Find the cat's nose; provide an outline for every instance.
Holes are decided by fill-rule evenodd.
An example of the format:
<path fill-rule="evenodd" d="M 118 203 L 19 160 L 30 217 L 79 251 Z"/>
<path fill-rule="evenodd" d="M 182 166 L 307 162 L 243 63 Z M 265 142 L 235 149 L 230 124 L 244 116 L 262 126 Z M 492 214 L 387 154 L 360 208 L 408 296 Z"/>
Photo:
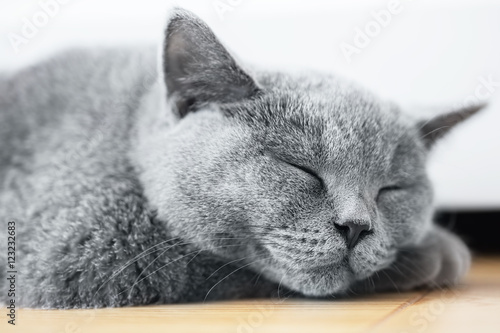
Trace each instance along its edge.
<path fill-rule="evenodd" d="M 370 228 L 369 223 L 365 221 L 355 220 L 351 220 L 340 223 L 335 223 L 335 227 L 343 234 L 346 239 L 348 249 L 352 249 L 356 245 L 359 240 L 361 236 L 365 235 L 369 232 Z"/>

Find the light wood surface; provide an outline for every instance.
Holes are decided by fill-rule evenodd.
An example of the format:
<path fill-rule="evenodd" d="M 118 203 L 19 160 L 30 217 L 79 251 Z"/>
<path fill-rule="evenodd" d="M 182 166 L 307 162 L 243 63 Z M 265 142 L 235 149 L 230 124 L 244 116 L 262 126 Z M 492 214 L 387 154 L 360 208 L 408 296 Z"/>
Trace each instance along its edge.
<path fill-rule="evenodd" d="M 500 257 L 481 257 L 475 259 L 472 269 L 463 285 L 452 290 L 421 291 L 406 293 L 382 294 L 346 300 L 316 301 L 289 301 L 267 300 L 202 304 L 158 306 L 112 309 L 86 310 L 63 310 L 55 311 L 22 309 L 18 311 L 17 326 L 7 325 L 6 315 L 2 315 L 1 332 L 71 333 L 130 332 L 218 332 L 253 333 L 274 332 L 299 333 L 308 332 L 448 332 L 500 332 Z"/>

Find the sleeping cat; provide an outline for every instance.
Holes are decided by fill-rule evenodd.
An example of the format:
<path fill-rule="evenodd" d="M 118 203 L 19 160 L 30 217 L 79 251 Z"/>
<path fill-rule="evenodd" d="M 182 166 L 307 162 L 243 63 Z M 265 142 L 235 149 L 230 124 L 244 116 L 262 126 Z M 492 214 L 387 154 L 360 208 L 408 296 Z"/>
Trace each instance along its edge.
<path fill-rule="evenodd" d="M 391 103 L 380 100 L 355 85 L 328 74 L 295 75 L 244 68 L 225 49 L 204 22 L 185 10 L 174 8 L 168 21 L 159 66 L 154 48 L 71 51 L 10 76 L 0 83 L 0 211 L 2 250 L 0 256 L 0 288 L 5 291 L 7 221 L 16 221 L 17 304 L 25 307 L 60 308 L 119 306 L 273 296 L 328 297 L 383 290 L 407 290 L 417 287 L 442 287 L 456 284 L 467 271 L 470 261 L 469 251 L 458 237 L 432 223 L 432 190 L 425 169 L 426 158 L 434 143 L 456 124 L 474 114 L 481 107 L 469 107 L 429 119 L 414 119 Z"/>

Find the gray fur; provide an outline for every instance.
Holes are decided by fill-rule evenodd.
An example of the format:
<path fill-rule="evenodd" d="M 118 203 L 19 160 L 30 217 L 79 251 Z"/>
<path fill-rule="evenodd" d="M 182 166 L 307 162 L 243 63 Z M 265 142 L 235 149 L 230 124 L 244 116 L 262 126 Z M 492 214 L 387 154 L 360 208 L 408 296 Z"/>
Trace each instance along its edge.
<path fill-rule="evenodd" d="M 405 290 L 420 286 L 443 286 L 456 284 L 468 269 L 470 253 L 457 237 L 432 223 L 432 190 L 424 169 L 431 139 L 441 135 L 425 136 L 425 123 L 402 113 L 396 105 L 380 100 L 365 91 L 334 76 L 316 73 L 301 75 L 244 70 L 226 51 L 205 24 L 189 13 L 176 8 L 170 18 L 160 70 L 157 71 L 154 48 L 91 51 L 83 50 L 71 51 L 16 74 L 0 84 L 0 222 L 17 222 L 18 303 L 26 307 L 61 308 L 115 306 L 196 301 L 248 297 L 270 297 L 277 292 L 320 297 L 345 294 L 350 291 Z M 370 229 L 350 251 L 342 234 L 334 225 L 361 220 L 369 222 Z M 4 289 L 5 271 L 0 271 L 0 288 Z M 0 253 L 0 267 L 5 267 L 5 250 Z M 433 134 L 442 129 L 431 121 Z M 6 238 L 4 226 L 0 232 L 2 245 Z"/>

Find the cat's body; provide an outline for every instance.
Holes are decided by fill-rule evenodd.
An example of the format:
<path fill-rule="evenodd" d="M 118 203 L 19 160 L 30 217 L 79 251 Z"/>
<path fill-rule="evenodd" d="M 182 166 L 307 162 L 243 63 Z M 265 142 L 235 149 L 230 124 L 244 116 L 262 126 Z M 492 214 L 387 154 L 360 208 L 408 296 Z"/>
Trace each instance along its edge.
<path fill-rule="evenodd" d="M 279 289 L 315 296 L 342 295 L 352 289 L 400 289 L 456 283 L 468 268 L 469 252 L 456 237 L 431 224 L 432 192 L 424 172 L 426 152 L 441 126 L 438 121 L 420 140 L 419 131 L 430 123 L 417 125 L 391 104 L 380 101 L 361 90 L 334 77 L 318 75 L 299 77 L 264 72 L 247 75 L 225 52 L 204 25 L 189 14 L 178 10 L 171 20 L 163 60 L 164 73 L 158 71 L 155 49 L 129 50 L 73 51 L 11 76 L 0 83 L 0 213 L 2 245 L 7 238 L 5 223 L 16 221 L 16 263 L 19 274 L 17 300 L 22 306 L 67 308 L 180 302 L 274 295 Z M 0 271 L 0 289 L 5 289 L 5 270 Z M 5 251 L 0 252 L 0 267 L 6 267 Z M 379 188 L 403 194 L 382 194 Z M 366 230 L 352 231 L 366 222 Z"/>
<path fill-rule="evenodd" d="M 202 300 L 212 286 L 237 267 L 229 264 L 207 280 L 224 262 L 169 234 L 164 225 L 155 220 L 155 212 L 148 206 L 136 171 L 129 157 L 139 102 L 157 81 L 156 50 L 115 49 L 93 52 L 86 50 L 71 51 L 20 73 L 1 83 L 2 150 L 0 212 L 1 221 L 15 221 L 17 229 L 17 265 L 19 276 L 17 299 L 24 306 L 64 307 L 69 306 L 109 306 Z M 238 292 L 223 283 L 208 295 L 208 299 L 249 296 L 255 291 L 254 280 Z M 145 256 L 120 271 L 121 267 L 152 246 Z M 234 275 L 243 281 L 256 278 L 255 274 L 240 272 Z M 6 236 L 7 227 L 2 227 L 2 243 Z M 161 269 L 169 260 L 176 261 Z M 4 257 L 0 267 L 6 267 Z M 160 246 L 153 246 L 171 239 Z M 130 289 L 137 279 L 137 285 Z"/>

